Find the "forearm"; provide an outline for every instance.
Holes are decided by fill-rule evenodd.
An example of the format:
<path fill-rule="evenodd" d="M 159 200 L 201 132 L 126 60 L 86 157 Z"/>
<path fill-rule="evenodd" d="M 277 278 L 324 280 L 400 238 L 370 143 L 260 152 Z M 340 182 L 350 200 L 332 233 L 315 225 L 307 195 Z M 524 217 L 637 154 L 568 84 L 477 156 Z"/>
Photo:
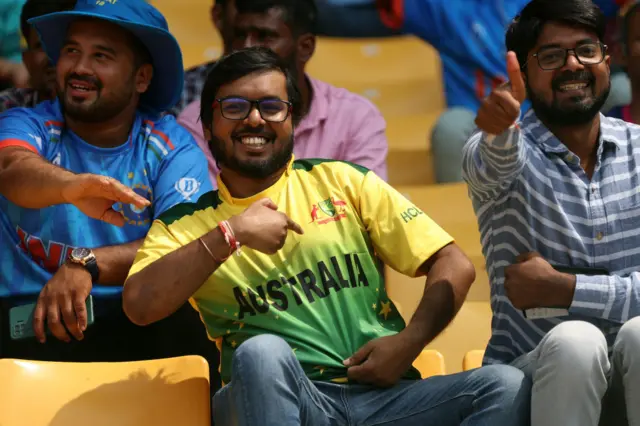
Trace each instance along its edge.
<path fill-rule="evenodd" d="M 145 239 L 141 239 L 128 243 L 114 246 L 110 246 L 99 248 L 93 250 L 99 269 L 99 275 L 98 284 L 114 286 L 122 286 L 127 278 L 130 269 L 135 259 L 138 250 Z"/>
<path fill-rule="evenodd" d="M 4 59 L 0 59 L 0 80 L 12 80 L 14 75 L 16 71 L 16 68 L 20 66 L 18 63 Z"/>
<path fill-rule="evenodd" d="M 640 315 L 640 273 L 634 271 L 628 278 L 615 275 L 599 275 L 595 276 L 577 275 L 573 300 L 569 309 L 569 313 L 602 319 L 622 324 L 632 318 Z"/>
<path fill-rule="evenodd" d="M 0 148 L 0 193 L 11 202 L 23 208 L 38 209 L 64 203 L 62 195 L 63 189 L 75 175 L 69 171 L 49 163 L 37 154 L 24 148 L 16 147 Z"/>
<path fill-rule="evenodd" d="M 470 287 L 475 279 L 475 270 L 472 264 L 457 246 L 452 244 L 440 250 L 445 252 L 434 261 L 428 268 L 425 290 L 421 301 L 405 331 L 416 343 L 416 347 L 421 350 L 444 330 L 453 319 L 463 304 Z"/>
<path fill-rule="evenodd" d="M 483 132 L 475 133 L 463 147 L 463 177 L 476 197 L 480 199 L 493 199 L 504 188 L 508 187 L 522 171 L 526 163 L 527 151 L 522 139 L 520 129 L 514 126 L 501 134 L 494 137 Z"/>
<path fill-rule="evenodd" d="M 210 253 L 206 250 L 204 243 L 209 248 L 216 259 L 222 259 L 228 255 L 229 247 L 220 230 L 216 228 L 202 237 L 204 244 L 197 240 L 157 260 L 128 278 L 125 285 L 123 296 L 125 312 L 131 321 L 139 325 L 147 325 L 165 318 L 174 312 L 190 298 L 219 266 L 212 258 Z"/>

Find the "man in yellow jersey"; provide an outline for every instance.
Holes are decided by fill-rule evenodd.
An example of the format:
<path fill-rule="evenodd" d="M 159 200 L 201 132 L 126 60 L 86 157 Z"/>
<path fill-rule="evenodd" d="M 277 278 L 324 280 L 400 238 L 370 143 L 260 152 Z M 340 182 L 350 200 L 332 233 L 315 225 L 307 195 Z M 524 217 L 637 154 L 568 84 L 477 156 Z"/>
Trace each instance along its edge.
<path fill-rule="evenodd" d="M 475 276 L 473 266 L 448 235 L 421 211 L 374 174 L 361 167 L 338 161 L 312 160 L 292 161 L 293 131 L 302 108 L 293 76 L 273 52 L 263 48 L 251 48 L 230 54 L 216 63 L 203 89 L 201 116 L 204 132 L 221 170 L 216 191 L 171 209 L 155 221 L 135 261 L 124 289 L 124 310 L 132 321 L 143 326 L 165 318 L 190 298 L 221 352 L 221 375 L 226 385 L 213 397 L 214 417 L 216 425 L 294 425 L 391 424 L 400 426 L 427 425 L 526 425 L 529 419 L 530 384 L 520 371 L 505 365 L 487 367 L 470 372 L 421 380 L 412 363 L 422 350 L 449 323 L 461 305 Z M 376 263 L 376 254 L 393 268 L 413 277 L 427 275 L 427 288 L 412 321 L 406 325 L 385 290 L 383 276 Z"/>

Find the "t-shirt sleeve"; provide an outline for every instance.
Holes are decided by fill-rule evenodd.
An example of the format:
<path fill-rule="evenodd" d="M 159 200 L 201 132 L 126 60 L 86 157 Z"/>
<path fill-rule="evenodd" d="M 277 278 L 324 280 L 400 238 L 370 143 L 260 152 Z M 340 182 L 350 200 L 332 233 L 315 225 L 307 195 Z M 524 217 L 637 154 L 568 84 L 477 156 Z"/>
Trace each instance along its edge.
<path fill-rule="evenodd" d="M 153 206 L 155 219 L 170 208 L 181 203 L 197 201 L 203 194 L 212 191 L 212 185 L 209 178 L 207 162 L 203 152 L 196 144 L 191 135 L 174 121 L 170 127 L 170 132 L 159 131 L 154 129 L 150 137 L 152 143 L 164 144 L 168 153 L 162 160 L 155 179 Z"/>
<path fill-rule="evenodd" d="M 180 248 L 181 245 L 171 232 L 166 224 L 161 220 L 155 220 L 152 225 L 144 241 L 142 246 L 137 253 L 133 264 L 129 272 L 129 277 L 135 274 L 159 259 Z"/>
<path fill-rule="evenodd" d="M 364 225 L 371 239 L 377 255 L 388 265 L 399 272 L 412 277 L 419 275 L 418 268 L 433 255 L 445 246 L 453 242 L 453 238 L 429 217 L 405 197 L 373 173 L 367 172 L 363 179 L 360 194 L 360 214 Z"/>
<path fill-rule="evenodd" d="M 46 152 L 47 130 L 44 124 L 39 120 L 28 110 L 24 108 L 15 108 L 0 114 L 0 149 L 13 146 L 25 148 L 35 153 L 46 157 Z M 55 132 L 59 127 L 56 122 L 50 122 L 50 131 Z"/>

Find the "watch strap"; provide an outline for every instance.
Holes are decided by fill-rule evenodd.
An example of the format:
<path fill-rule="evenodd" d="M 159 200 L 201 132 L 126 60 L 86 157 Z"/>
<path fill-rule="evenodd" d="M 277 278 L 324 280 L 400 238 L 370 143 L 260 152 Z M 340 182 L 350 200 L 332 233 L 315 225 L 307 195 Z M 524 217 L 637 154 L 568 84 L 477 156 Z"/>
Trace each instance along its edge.
<path fill-rule="evenodd" d="M 93 284 L 97 282 L 99 278 L 99 270 L 97 262 L 95 257 L 93 257 L 88 260 L 87 260 L 83 266 L 90 273 L 92 280 Z"/>

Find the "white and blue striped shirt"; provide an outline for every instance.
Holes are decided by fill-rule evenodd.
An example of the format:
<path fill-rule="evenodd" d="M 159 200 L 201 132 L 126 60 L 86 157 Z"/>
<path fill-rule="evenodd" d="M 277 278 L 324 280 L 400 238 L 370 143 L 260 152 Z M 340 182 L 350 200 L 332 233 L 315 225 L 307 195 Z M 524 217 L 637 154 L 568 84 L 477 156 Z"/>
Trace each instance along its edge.
<path fill-rule="evenodd" d="M 610 348 L 621 325 L 630 318 L 640 315 L 640 126 L 600 115 L 601 125 L 595 170 L 591 181 L 580 166 L 580 160 L 541 123 L 533 111 L 528 111 L 520 124 L 492 140 L 480 132 L 473 135 L 464 148 L 463 171 L 478 221 L 482 245 L 491 285 L 492 334 L 485 356 L 485 363 L 509 363 L 517 357 L 534 349 L 545 334 L 558 323 L 568 320 L 585 320 L 597 326 L 605 334 Z M 577 275 L 575 293 L 567 317 L 527 320 L 519 309 L 514 308 L 506 296 L 504 288 L 504 267 L 514 263 L 519 254 L 532 251 L 538 252 L 553 265 L 573 267 L 600 268 L 609 271 L 610 276 L 593 276 Z"/>

